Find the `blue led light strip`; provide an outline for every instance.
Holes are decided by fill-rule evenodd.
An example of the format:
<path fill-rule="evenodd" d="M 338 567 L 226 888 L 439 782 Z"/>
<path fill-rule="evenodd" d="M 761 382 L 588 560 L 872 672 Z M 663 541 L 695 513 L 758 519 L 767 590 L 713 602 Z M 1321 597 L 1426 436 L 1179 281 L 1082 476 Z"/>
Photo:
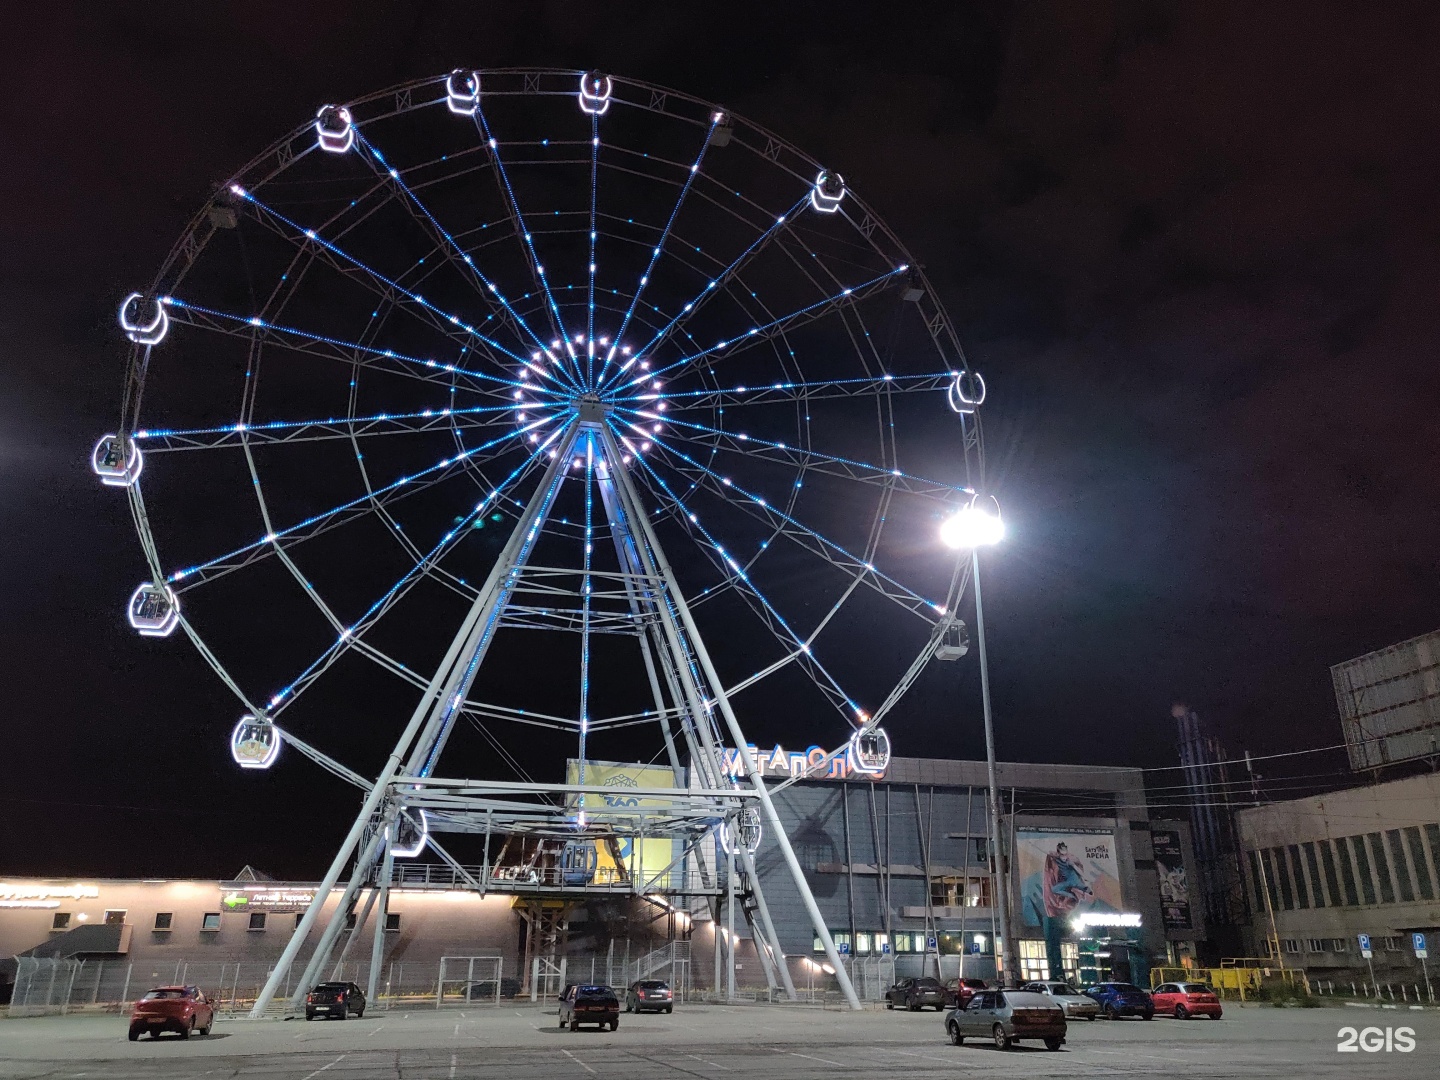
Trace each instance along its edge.
<path fill-rule="evenodd" d="M 491 152 L 491 156 L 503 185 L 522 240 L 530 256 L 532 269 L 536 272 L 555 323 L 555 331 L 571 359 L 575 360 L 573 348 L 563 320 L 550 289 L 543 265 L 540 261 L 532 240 L 531 234 L 518 204 L 513 187 L 499 151 L 499 142 L 492 135 L 482 106 L 477 106 L 474 120 Z M 577 361 L 577 378 L 579 373 Z"/>
<path fill-rule="evenodd" d="M 855 286 L 848 287 L 835 294 L 829 296 L 765 323 L 753 327 L 734 338 L 719 342 L 714 346 L 680 358 L 664 367 L 622 385 L 622 390 L 686 365 L 726 348 L 734 346 L 818 309 L 840 302 L 859 291 L 866 290 L 907 270 L 908 266 L 902 266 Z"/>
<path fill-rule="evenodd" d="M 452 314 L 443 310 L 317 234 L 316 230 L 303 227 L 237 185 L 233 185 L 230 190 L 265 213 L 300 233 L 308 240 L 317 244 L 377 279 L 418 305 L 432 312 L 446 322 L 463 330 L 497 351 L 516 360 L 522 359 L 520 355 L 502 345 Z"/>
<path fill-rule="evenodd" d="M 681 190 L 658 240 L 652 249 L 650 259 L 608 351 L 595 386 L 603 386 L 609 366 L 614 358 L 656 264 L 664 249 L 679 213 L 699 171 L 721 115 L 717 112 L 713 117 L 698 155 L 690 167 Z M 754 247 L 753 243 L 741 259 Z"/>
<path fill-rule="evenodd" d="M 399 579 L 326 649 L 293 680 L 270 698 L 269 707 L 271 717 L 277 715 L 297 699 L 296 689 L 352 641 L 359 640 L 372 624 L 370 620 L 405 586 L 443 558 L 447 548 L 464 535 L 477 516 L 481 516 L 493 506 L 498 507 L 508 486 L 535 463 L 541 452 L 537 450 L 511 472 L 457 525 L 446 533 L 428 553 Z"/>
<path fill-rule="evenodd" d="M 579 785 L 585 785 L 589 715 L 590 651 L 590 628 L 592 605 L 592 583 L 591 574 L 593 543 L 593 496 L 595 465 L 595 445 L 593 432 L 585 431 L 586 474 L 585 487 L 585 515 L 582 590 L 582 641 L 581 660 L 579 756 Z M 580 805 L 584 806 L 584 794 L 579 797 Z M 608 467 L 614 467 L 616 463 L 610 462 Z"/>
<path fill-rule="evenodd" d="M 355 417 L 334 417 L 323 419 L 273 421 L 255 424 L 237 423 L 204 428 L 176 429 L 143 429 L 133 433 L 132 438 L 139 440 L 202 435 L 295 429 L 312 426 L 353 425 L 462 416 L 511 411 L 514 405 L 497 405 L 460 408 L 440 408 L 408 413 L 384 413 Z"/>
<path fill-rule="evenodd" d="M 696 308 L 702 305 L 707 296 L 724 284 L 752 253 L 765 243 L 805 204 L 809 197 L 808 193 L 798 200 L 786 213 L 782 214 L 713 279 L 674 316 L 641 348 L 633 352 L 636 357 L 647 355 L 688 315 Z"/>
<path fill-rule="evenodd" d="M 460 374 L 506 387 L 524 389 L 523 384 L 516 380 L 500 377 L 451 364 L 430 360 L 425 360 L 392 350 L 382 350 L 272 322 L 265 321 L 256 316 L 246 317 L 188 302 L 173 296 L 165 296 L 160 301 L 167 306 L 199 313 L 210 317 L 336 346 L 374 356 L 399 361 L 428 369 Z"/>
<path fill-rule="evenodd" d="M 591 184 L 589 222 L 589 246 L 587 311 L 586 316 L 586 365 L 585 386 L 587 390 L 594 388 L 595 329 L 594 322 L 595 311 L 596 257 L 597 230 L 596 225 L 596 210 L 598 194 L 598 154 L 600 143 L 598 128 L 599 115 L 592 112 L 591 167 Z M 587 436 L 587 449 L 590 442 Z"/>
<path fill-rule="evenodd" d="M 762 394 L 794 390 L 799 391 L 821 390 L 861 384 L 870 384 L 878 388 L 887 384 L 903 390 L 903 384 L 910 382 L 922 382 L 953 378 L 958 372 L 951 370 L 915 375 L 886 375 L 879 377 L 868 376 L 839 379 L 790 382 L 779 382 L 771 384 L 740 385 L 730 388 L 721 387 L 688 391 L 668 392 L 656 395 L 658 400 L 677 402 L 690 398 L 709 398 L 734 394 Z M 794 400 L 788 397 L 781 400 Z M 690 406 L 680 405 L 684 409 Z"/>
<path fill-rule="evenodd" d="M 722 562 L 730 566 L 734 577 L 743 583 L 747 589 L 776 621 L 793 643 L 852 711 L 859 715 L 862 711 L 857 704 L 843 689 L 784 618 L 767 599 L 740 565 L 708 531 L 699 518 L 642 456 L 637 454 L 631 457 L 650 475 L 721 558 Z M 619 439 L 623 435 L 608 418 L 607 423 Z"/>
<path fill-rule="evenodd" d="M 165 580 L 171 584 L 268 544 L 274 543 L 298 531 L 440 470 L 451 467 L 481 452 L 492 448 L 506 441 L 525 434 L 552 419 L 546 417 L 441 461 L 416 473 L 407 475 L 355 499 L 323 511 L 284 529 L 269 534 L 218 557 L 170 574 Z"/>
<path fill-rule="evenodd" d="M 655 435 L 633 424 L 642 433 L 643 437 L 707 475 L 723 488 L 729 489 L 747 498 L 765 511 L 809 535 L 826 547 L 848 559 L 856 566 L 893 586 L 918 603 L 925 605 L 937 612 L 943 612 L 943 606 L 918 594 L 881 571 L 871 563 L 855 555 L 837 543 L 805 525 L 759 496 L 734 483 L 730 478 L 720 475 Z M 800 481 L 796 481 L 796 487 L 800 486 Z"/>
<path fill-rule="evenodd" d="M 616 404 L 615 408 L 621 412 L 634 414 L 643 418 L 677 427 L 683 427 L 741 442 L 747 442 L 803 456 L 871 471 L 880 476 L 891 476 L 929 485 L 958 494 L 974 494 L 973 488 L 955 486 L 908 473 L 898 469 L 882 467 L 858 460 L 773 441 L 742 433 L 728 431 L 693 422 L 680 420 L 666 414 Z M 729 450 L 742 453 L 743 449 L 730 445 Z M 653 439 L 653 435 L 647 432 L 644 438 Z"/>

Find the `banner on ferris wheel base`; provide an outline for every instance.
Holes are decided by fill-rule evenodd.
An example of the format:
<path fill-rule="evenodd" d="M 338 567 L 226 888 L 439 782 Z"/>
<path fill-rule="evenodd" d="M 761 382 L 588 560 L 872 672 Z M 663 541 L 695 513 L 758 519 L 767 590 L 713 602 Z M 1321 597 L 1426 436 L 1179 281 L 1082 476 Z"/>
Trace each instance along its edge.
<path fill-rule="evenodd" d="M 863 772 L 853 768 L 848 753 L 842 750 L 826 763 L 829 752 L 817 745 L 812 745 L 803 752 L 787 752 L 779 743 L 769 750 L 760 749 L 753 743 L 747 745 L 762 775 L 767 777 L 776 776 L 822 780 L 866 779 L 876 781 L 884 779 L 884 771 Z M 743 757 L 738 749 L 726 747 L 722 749 L 722 761 L 725 774 L 734 779 L 745 775 Z"/>

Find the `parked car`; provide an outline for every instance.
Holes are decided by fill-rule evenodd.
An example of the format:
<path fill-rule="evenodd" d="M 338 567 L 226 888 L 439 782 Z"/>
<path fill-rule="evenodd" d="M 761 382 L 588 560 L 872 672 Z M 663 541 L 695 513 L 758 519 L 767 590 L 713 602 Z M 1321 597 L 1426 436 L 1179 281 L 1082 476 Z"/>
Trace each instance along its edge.
<path fill-rule="evenodd" d="M 1124 1016 L 1140 1016 L 1147 1020 L 1153 1019 L 1155 1009 L 1154 1002 L 1146 991 L 1132 984 L 1123 982 L 1105 982 L 1086 988 L 1083 993 L 1099 1002 L 1101 1015 L 1110 1020 L 1116 1020 Z"/>
<path fill-rule="evenodd" d="M 949 979 L 945 984 L 946 1002 L 947 1007 L 954 1008 L 963 1008 L 968 1002 L 975 992 L 989 988 L 984 980 L 976 978 Z"/>
<path fill-rule="evenodd" d="M 938 980 L 932 977 L 902 978 L 886 991 L 886 1005 L 889 1010 L 900 1006 L 912 1011 L 917 1011 L 923 1007 L 933 1007 L 938 1011 L 944 1010 L 947 1004 L 945 989 Z"/>
<path fill-rule="evenodd" d="M 162 986 L 150 990 L 133 1005 L 128 1036 L 130 1041 L 135 1041 L 146 1031 L 155 1039 L 164 1031 L 174 1031 L 183 1039 L 195 1033 L 208 1036 L 214 1024 L 214 1011 L 211 1003 L 197 986 Z"/>
<path fill-rule="evenodd" d="M 989 1039 L 999 1049 L 1009 1049 L 1017 1040 L 1040 1039 L 1049 1050 L 1059 1050 L 1066 1040 L 1067 1025 L 1063 1009 L 1048 995 L 1021 990 L 980 990 L 972 996 L 965 1008 L 952 1010 L 946 1017 L 946 1033 L 954 1045 L 962 1045 L 966 1038 Z"/>
<path fill-rule="evenodd" d="M 1185 1019 L 1194 1016 L 1207 1016 L 1215 1020 L 1221 1019 L 1223 1012 L 1222 1006 L 1213 988 L 1203 983 L 1186 982 L 1161 984 L 1151 991 L 1155 1011 L 1171 1015 L 1178 1019 Z"/>
<path fill-rule="evenodd" d="M 619 1023 L 619 1002 L 614 990 L 610 986 L 573 984 L 565 988 L 560 998 L 558 1011 L 560 1027 L 576 1031 L 580 1025 L 593 1023 L 603 1027 L 608 1025 L 612 1031 L 617 1030 Z"/>
<path fill-rule="evenodd" d="M 1094 1021 L 1101 1007 L 1097 1001 L 1064 982 L 1052 981 L 1038 981 L 1025 984 L 1021 989 L 1028 992 L 1044 994 L 1061 1006 L 1067 1019 L 1079 1018 Z"/>
<path fill-rule="evenodd" d="M 497 988 L 495 980 L 485 980 L 472 983 L 467 987 L 466 995 L 467 999 L 481 1001 L 488 1000 L 495 1001 Z M 521 981 L 514 977 L 501 977 L 498 988 L 500 999 L 513 999 L 520 993 Z"/>
<path fill-rule="evenodd" d="M 325 982 L 316 985 L 306 996 L 305 1016 L 307 1021 L 320 1017 L 331 1017 L 342 1020 L 351 1014 L 358 1018 L 363 1016 L 366 1004 L 365 994 L 358 985 L 348 982 Z"/>
<path fill-rule="evenodd" d="M 662 980 L 642 980 L 634 983 L 628 988 L 626 998 L 626 1011 L 633 1013 L 649 1011 L 673 1013 L 673 995 L 670 986 Z"/>

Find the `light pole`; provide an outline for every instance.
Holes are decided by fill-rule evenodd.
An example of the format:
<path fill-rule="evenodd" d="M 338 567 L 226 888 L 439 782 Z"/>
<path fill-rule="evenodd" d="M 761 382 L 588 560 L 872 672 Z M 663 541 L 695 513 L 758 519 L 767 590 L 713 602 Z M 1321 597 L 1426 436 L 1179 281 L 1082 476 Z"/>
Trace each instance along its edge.
<path fill-rule="evenodd" d="M 980 573 L 979 548 L 997 544 L 1004 537 L 1004 527 L 997 503 L 993 497 L 977 495 L 964 507 L 940 526 L 941 541 L 955 550 L 969 549 L 972 562 L 972 585 L 974 594 L 986 753 L 991 857 L 993 869 L 992 888 L 998 909 L 1001 934 L 1001 950 L 998 980 L 1002 986 L 1006 978 L 1018 979 L 1007 875 L 1001 848 L 1001 824 L 1002 806 L 996 772 L 996 761 Z"/>

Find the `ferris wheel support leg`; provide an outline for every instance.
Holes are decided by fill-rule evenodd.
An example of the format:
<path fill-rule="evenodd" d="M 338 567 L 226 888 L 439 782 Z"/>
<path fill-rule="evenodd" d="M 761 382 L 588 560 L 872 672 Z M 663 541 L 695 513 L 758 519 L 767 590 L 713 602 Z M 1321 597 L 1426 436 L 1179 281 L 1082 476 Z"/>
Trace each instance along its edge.
<path fill-rule="evenodd" d="M 338 981 L 342 978 L 344 964 L 355 941 L 362 936 L 377 899 L 379 890 L 377 886 L 367 890 L 365 902 L 358 915 L 347 937 L 329 977 L 329 981 Z"/>
<path fill-rule="evenodd" d="M 648 520 L 643 513 L 636 513 L 639 501 L 629 474 L 619 469 L 616 489 L 627 509 L 627 515 L 639 528 L 656 564 L 655 568 L 682 623 L 702 675 L 714 689 L 715 698 L 748 776 L 761 802 L 763 810 L 817 935 L 820 939 L 843 995 L 853 1010 L 860 1011 L 862 1007 L 810 888 L 741 728 L 682 593 Z M 620 460 L 615 441 L 609 431 L 602 432 L 610 460 Z"/>
<path fill-rule="evenodd" d="M 292 1009 L 301 1007 L 310 988 L 317 982 L 328 961 L 340 932 L 346 923 L 349 910 L 361 886 L 370 875 L 388 831 L 388 817 L 384 826 L 376 829 L 356 862 L 350 878 L 292 995 L 289 1004 Z"/>
<path fill-rule="evenodd" d="M 394 859 L 392 850 L 387 843 L 381 865 L 378 890 L 379 902 L 375 917 L 372 947 L 368 975 L 366 1001 L 367 1005 L 376 1001 L 379 973 L 383 957 L 385 926 L 387 916 L 391 879 L 393 875 Z"/>
<path fill-rule="evenodd" d="M 789 999 L 797 1001 L 797 994 L 788 967 L 787 959 L 772 921 L 755 865 L 753 855 L 742 845 L 738 845 L 743 869 L 749 881 L 763 931 L 763 937 L 769 949 L 758 949 L 767 967 L 773 965 Z"/>

